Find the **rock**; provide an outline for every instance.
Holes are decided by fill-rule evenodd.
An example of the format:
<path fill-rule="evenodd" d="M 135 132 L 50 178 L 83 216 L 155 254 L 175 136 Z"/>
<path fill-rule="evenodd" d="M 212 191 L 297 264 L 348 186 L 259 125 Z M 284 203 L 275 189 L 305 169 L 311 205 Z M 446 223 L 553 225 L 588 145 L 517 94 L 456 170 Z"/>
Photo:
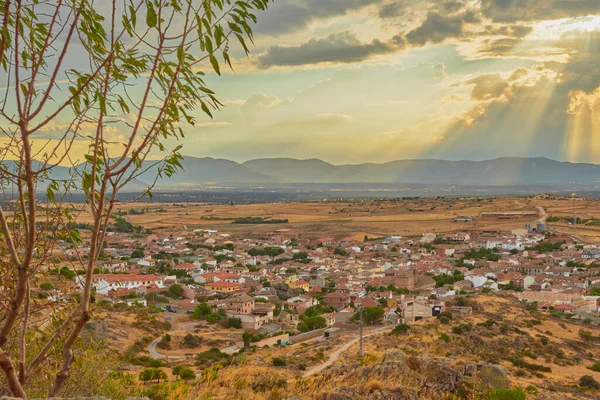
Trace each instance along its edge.
<path fill-rule="evenodd" d="M 472 376 L 476 374 L 478 369 L 478 368 L 477 364 L 466 364 L 465 367 L 465 371 L 464 375 L 468 376 Z"/>
<path fill-rule="evenodd" d="M 109 336 L 108 328 L 108 324 L 103 320 L 97 320 L 86 323 L 80 335 L 84 341 L 84 342 L 89 344 L 91 341 L 98 342 L 104 342 L 108 340 Z"/>
<path fill-rule="evenodd" d="M 478 380 L 487 387 L 495 389 L 504 388 L 510 388 L 510 383 L 506 371 L 501 365 L 490 364 L 485 366 L 481 369 L 477 375 Z"/>
<path fill-rule="evenodd" d="M 385 351 L 382 362 L 388 362 L 401 363 L 405 362 L 406 359 L 406 355 L 402 350 L 398 349 L 389 349 Z"/>

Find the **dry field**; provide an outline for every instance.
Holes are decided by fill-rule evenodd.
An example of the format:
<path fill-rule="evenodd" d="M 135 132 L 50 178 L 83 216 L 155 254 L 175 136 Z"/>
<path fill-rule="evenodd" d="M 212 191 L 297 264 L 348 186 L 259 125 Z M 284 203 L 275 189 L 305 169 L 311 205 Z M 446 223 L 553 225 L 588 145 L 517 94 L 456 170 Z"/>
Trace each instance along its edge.
<path fill-rule="evenodd" d="M 337 238 L 350 237 L 361 239 L 365 236 L 375 237 L 393 234 L 408 236 L 419 236 L 425 232 L 448 232 L 473 229 L 508 231 L 522 227 L 527 221 L 534 224 L 535 220 L 483 220 L 478 218 L 468 223 L 456 223 L 452 220 L 459 216 L 479 217 L 482 212 L 507 211 L 539 211 L 538 207 L 544 208 L 548 216 L 571 217 L 574 203 L 576 216 L 586 219 L 600 218 L 600 201 L 587 199 L 550 199 L 540 198 L 504 198 L 482 199 L 456 198 L 428 198 L 381 201 L 371 200 L 348 202 L 288 202 L 242 205 L 230 205 L 194 203 L 139 203 L 120 206 L 119 210 L 143 209 L 148 211 L 140 215 L 127 215 L 128 220 L 134 224 L 165 233 L 175 233 L 183 229 L 216 229 L 230 233 L 269 232 L 278 229 L 292 229 L 307 238 L 330 236 Z M 600 240 L 600 226 L 569 225 L 566 221 L 549 225 L 556 232 L 570 235 L 585 242 Z M 289 220 L 288 224 L 261 224 L 243 225 L 231 224 L 233 218 L 258 217 Z M 82 214 L 84 220 L 90 217 Z"/>
<path fill-rule="evenodd" d="M 536 211 L 535 206 L 525 199 L 504 198 L 487 200 L 443 198 L 422 199 L 395 201 L 378 201 L 368 200 L 353 202 L 301 202 L 237 205 L 233 206 L 192 203 L 166 204 L 137 204 L 120 207 L 123 210 L 147 208 L 146 214 L 126 216 L 131 223 L 150 229 L 175 232 L 181 229 L 212 228 L 231 233 L 268 232 L 278 229 L 291 229 L 308 238 L 331 236 L 338 238 L 353 236 L 361 239 L 366 235 L 373 237 L 391 234 L 401 234 L 407 236 L 419 236 L 425 232 L 447 232 L 468 229 L 483 229 L 508 230 L 520 227 L 527 221 L 483 221 L 479 220 L 469 223 L 454 223 L 453 219 L 459 216 L 479 216 L 481 212 L 498 211 Z M 242 217 L 259 217 L 275 219 L 287 219 L 289 224 L 264 224 L 242 225 L 231 224 L 231 219 Z"/>

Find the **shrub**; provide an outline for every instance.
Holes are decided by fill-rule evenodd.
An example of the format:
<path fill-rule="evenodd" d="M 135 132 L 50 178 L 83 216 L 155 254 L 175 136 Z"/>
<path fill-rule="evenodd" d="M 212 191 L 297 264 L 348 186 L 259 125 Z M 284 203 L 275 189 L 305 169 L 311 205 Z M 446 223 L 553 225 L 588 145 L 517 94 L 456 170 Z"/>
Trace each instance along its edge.
<path fill-rule="evenodd" d="M 196 376 L 194 372 L 191 368 L 187 367 L 183 367 L 179 372 L 179 377 L 187 383 L 189 380 L 193 380 L 197 377 Z"/>
<path fill-rule="evenodd" d="M 597 382 L 592 376 L 588 375 L 585 375 L 581 377 L 579 382 L 579 386 L 586 388 L 595 389 L 600 389 L 600 383 Z"/>
<path fill-rule="evenodd" d="M 366 393 L 371 393 L 375 391 L 376 390 L 381 391 L 384 389 L 384 385 L 380 380 L 376 380 L 374 379 L 375 380 L 371 380 L 366 383 L 364 389 Z"/>
<path fill-rule="evenodd" d="M 275 357 L 272 362 L 273 365 L 279 367 L 283 367 L 287 365 L 287 359 L 284 357 Z"/>
<path fill-rule="evenodd" d="M 487 399 L 490 400 L 526 400 L 527 397 L 525 392 L 520 388 L 507 389 L 505 388 L 500 388 L 492 391 L 488 394 Z"/>
<path fill-rule="evenodd" d="M 442 333 L 440 336 L 440 340 L 444 341 L 445 343 L 449 343 L 451 342 L 451 338 L 450 335 L 446 334 L 447 333 Z"/>
<path fill-rule="evenodd" d="M 538 393 L 538 389 L 534 386 L 532 385 L 530 385 L 526 387 L 525 390 L 527 393 L 536 394 Z"/>
<path fill-rule="evenodd" d="M 600 362 L 596 362 L 590 367 L 589 368 L 589 369 L 596 372 L 600 372 Z"/>
<path fill-rule="evenodd" d="M 409 325 L 405 323 L 400 323 L 402 324 L 398 324 L 392 331 L 393 334 L 399 335 L 407 333 L 410 329 L 410 327 Z"/>
<path fill-rule="evenodd" d="M 188 333 L 183 339 L 181 346 L 183 348 L 193 348 L 197 347 L 200 343 L 201 342 L 201 338 L 190 333 Z"/>
<path fill-rule="evenodd" d="M 45 282 L 40 285 L 40 289 L 45 290 L 43 291 L 48 291 L 53 289 L 53 285 L 52 284 L 48 282 Z"/>

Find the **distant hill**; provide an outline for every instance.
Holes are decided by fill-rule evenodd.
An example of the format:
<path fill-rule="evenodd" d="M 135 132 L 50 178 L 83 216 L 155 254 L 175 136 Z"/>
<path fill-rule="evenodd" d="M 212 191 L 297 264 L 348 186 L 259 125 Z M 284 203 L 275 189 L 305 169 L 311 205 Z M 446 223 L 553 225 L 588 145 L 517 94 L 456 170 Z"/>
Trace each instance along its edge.
<path fill-rule="evenodd" d="M 256 159 L 240 163 L 225 159 L 201 158 L 186 156 L 182 164 L 184 168 L 171 178 L 163 177 L 158 180 L 157 188 L 168 190 L 180 190 L 220 186 L 253 185 L 266 187 L 286 184 L 353 185 L 383 184 L 392 186 L 414 184 L 420 185 L 497 186 L 525 187 L 530 186 L 549 186 L 557 189 L 575 186 L 600 186 L 600 165 L 581 163 L 560 162 L 546 158 L 500 158 L 484 161 L 452 161 L 432 159 L 401 160 L 378 164 L 370 163 L 351 165 L 334 165 L 318 159 L 301 160 L 288 158 Z M 127 189 L 137 191 L 153 181 L 157 169 L 150 169 L 129 185 Z M 74 171 L 63 167 L 58 167 L 54 172 L 54 179 L 68 180 Z M 8 169 L 13 170 L 14 164 L 7 160 Z"/>
<path fill-rule="evenodd" d="M 185 170 L 172 179 L 160 181 L 160 185 L 184 182 L 201 185 L 207 182 L 226 184 L 281 184 L 285 183 L 322 184 L 380 183 L 391 184 L 423 184 L 504 186 L 553 185 L 595 185 L 600 183 L 600 166 L 592 164 L 561 162 L 545 158 L 500 158 L 484 161 L 452 161 L 431 159 L 401 160 L 378 164 L 370 163 L 351 165 L 334 165 L 318 159 L 301 160 L 288 158 L 259 159 L 238 163 L 228 160 L 208 158 L 197 158 L 186 156 L 183 163 Z"/>

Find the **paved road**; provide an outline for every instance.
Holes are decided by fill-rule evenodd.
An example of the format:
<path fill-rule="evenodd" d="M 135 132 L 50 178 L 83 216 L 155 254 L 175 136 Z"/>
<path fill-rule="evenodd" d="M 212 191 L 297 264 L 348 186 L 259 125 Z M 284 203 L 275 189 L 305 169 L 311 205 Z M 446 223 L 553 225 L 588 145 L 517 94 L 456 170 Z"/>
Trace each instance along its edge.
<path fill-rule="evenodd" d="M 152 341 L 149 346 L 148 349 L 149 352 L 151 357 L 157 359 L 163 359 L 167 357 L 156 350 L 158 342 L 161 340 L 161 336 Z"/>
<path fill-rule="evenodd" d="M 359 342 L 360 338 L 358 337 L 348 342 L 342 346 L 334 352 L 329 355 L 329 359 L 323 363 L 312 367 L 303 374 L 303 377 L 308 377 L 318 373 L 330 366 L 339 359 L 340 355 L 347 350 L 352 346 L 358 342 Z M 363 336 L 363 340 L 370 337 L 384 332 L 384 331 L 393 329 L 393 327 L 384 327 Z"/>

